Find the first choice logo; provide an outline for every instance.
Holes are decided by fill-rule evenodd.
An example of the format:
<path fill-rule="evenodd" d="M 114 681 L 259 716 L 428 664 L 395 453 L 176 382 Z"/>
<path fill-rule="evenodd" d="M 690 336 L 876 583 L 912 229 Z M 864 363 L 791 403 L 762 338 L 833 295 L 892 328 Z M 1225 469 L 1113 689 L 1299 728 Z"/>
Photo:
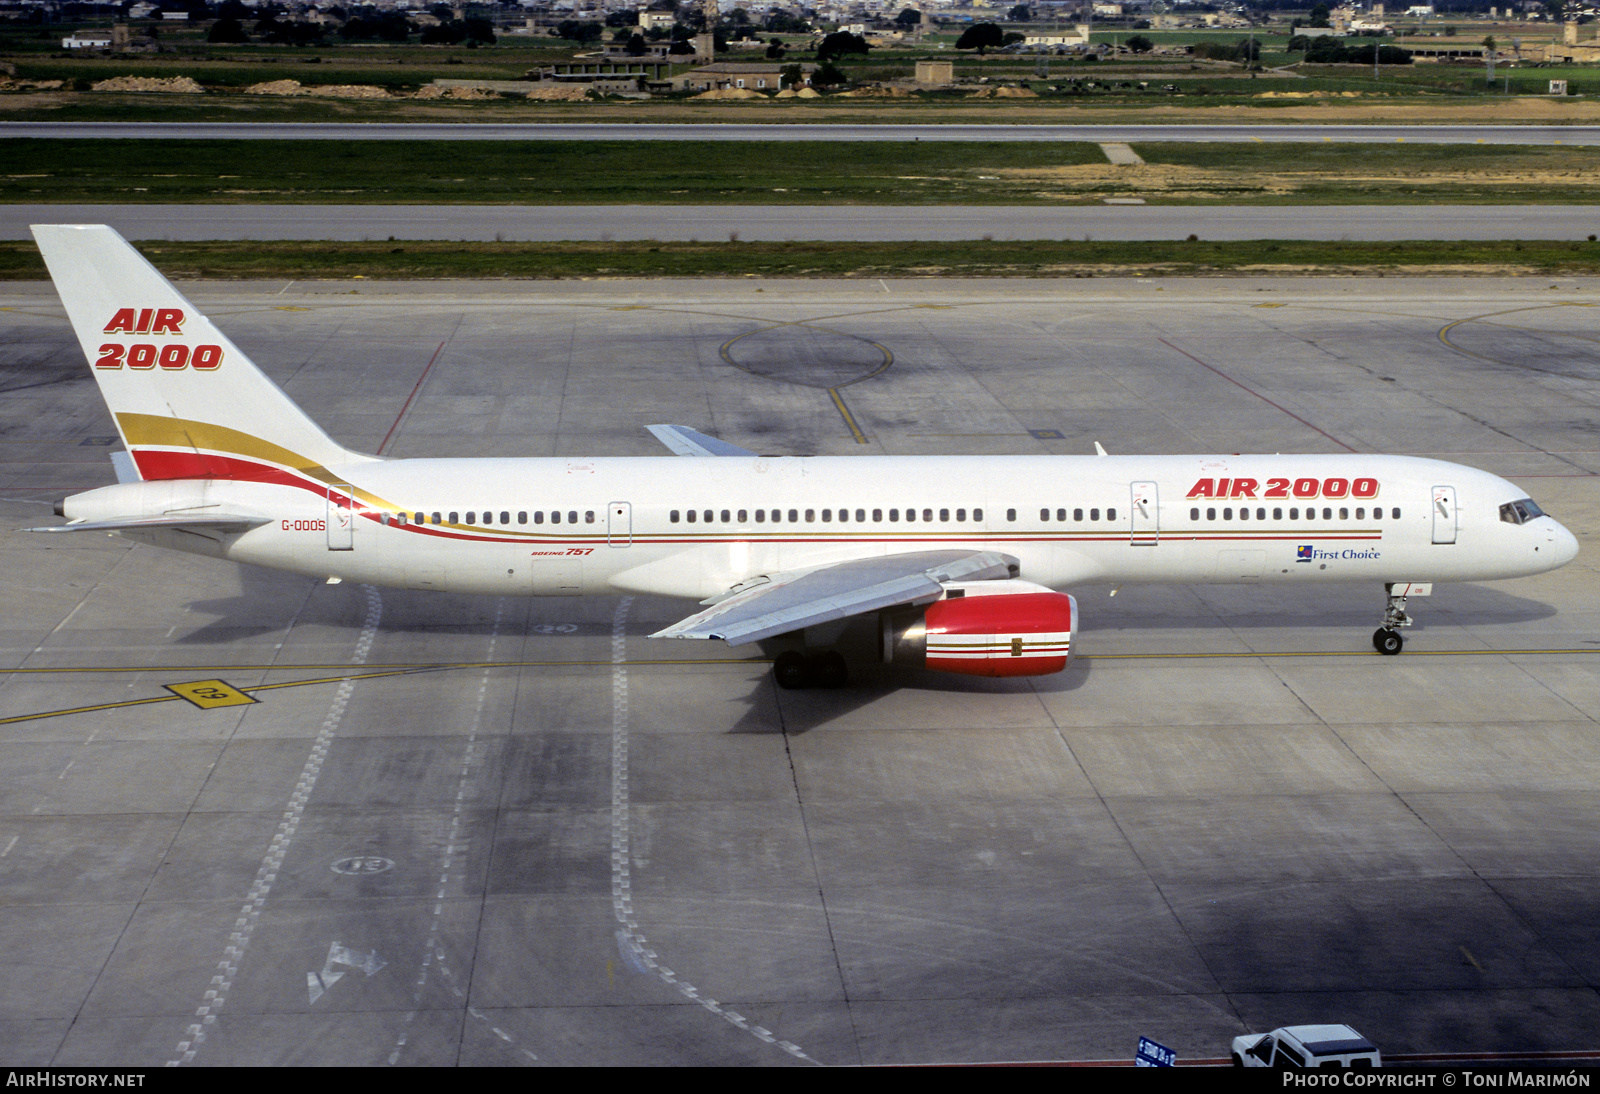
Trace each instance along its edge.
<path fill-rule="evenodd" d="M 217 345 L 190 346 L 182 343 L 165 344 L 108 342 L 100 346 L 93 366 L 98 369 L 119 369 L 125 367 L 144 370 L 157 368 L 174 371 L 190 368 L 201 371 L 216 370 L 223 360 L 223 349 Z M 119 308 L 105 326 L 103 333 L 154 336 L 181 336 L 185 315 L 180 308 L 133 308 Z"/>
<path fill-rule="evenodd" d="M 1294 479 L 1284 478 L 1268 478 L 1264 492 L 1259 480 L 1246 477 L 1224 479 L 1201 478 L 1186 495 L 1189 500 L 1202 498 L 1225 499 L 1340 499 L 1344 498 L 1369 499 L 1377 497 L 1379 492 L 1378 480 L 1368 477 L 1349 479 L 1338 477 L 1319 479 L 1307 477 Z"/>

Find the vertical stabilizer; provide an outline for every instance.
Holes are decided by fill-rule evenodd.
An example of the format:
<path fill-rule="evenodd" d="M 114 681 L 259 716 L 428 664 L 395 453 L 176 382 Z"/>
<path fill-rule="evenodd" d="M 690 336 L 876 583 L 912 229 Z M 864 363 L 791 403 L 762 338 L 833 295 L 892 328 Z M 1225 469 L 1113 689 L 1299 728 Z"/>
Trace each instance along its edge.
<path fill-rule="evenodd" d="M 108 408 L 142 479 L 211 478 L 272 481 L 305 476 L 324 481 L 323 467 L 375 459 L 340 447 L 111 227 L 101 225 L 34 225 L 32 231 Z"/>

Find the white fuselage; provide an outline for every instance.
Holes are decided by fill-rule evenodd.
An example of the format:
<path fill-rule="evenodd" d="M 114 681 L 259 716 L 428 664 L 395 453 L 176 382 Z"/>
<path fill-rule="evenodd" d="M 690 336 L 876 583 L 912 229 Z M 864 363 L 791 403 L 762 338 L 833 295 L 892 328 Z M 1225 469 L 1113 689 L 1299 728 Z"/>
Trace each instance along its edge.
<path fill-rule="evenodd" d="M 68 498 L 66 515 L 77 520 L 142 513 L 204 513 L 207 507 L 260 515 L 269 522 L 240 534 L 210 536 L 174 530 L 124 533 L 148 542 L 315 576 L 425 589 L 532 595 L 570 595 L 618 590 L 704 600 L 756 575 L 802 570 L 847 559 L 947 547 L 998 551 L 1019 559 L 1021 577 L 1058 589 L 1085 583 L 1415 582 L 1509 578 L 1552 570 L 1577 554 L 1574 536 L 1549 516 L 1514 524 L 1502 519 L 1501 507 L 1526 495 L 1511 483 L 1476 469 L 1429 459 L 1369 455 L 1237 455 L 1229 456 L 1036 456 L 507 459 L 409 459 L 328 468 L 337 485 L 172 479 L 114 486 Z"/>

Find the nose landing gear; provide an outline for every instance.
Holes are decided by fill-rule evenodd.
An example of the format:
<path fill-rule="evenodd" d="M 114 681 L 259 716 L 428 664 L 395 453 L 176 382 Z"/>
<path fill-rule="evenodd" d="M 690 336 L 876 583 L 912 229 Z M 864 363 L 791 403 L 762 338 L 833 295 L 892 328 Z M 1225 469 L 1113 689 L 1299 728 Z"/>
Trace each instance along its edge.
<path fill-rule="evenodd" d="M 1386 587 L 1387 602 L 1381 627 L 1373 633 L 1373 647 L 1385 655 L 1397 655 L 1403 650 L 1404 640 L 1398 632 L 1399 628 L 1411 626 L 1413 621 L 1405 610 L 1408 596 L 1413 595 L 1425 596 L 1431 594 L 1431 585 L 1415 583 L 1388 583 Z"/>

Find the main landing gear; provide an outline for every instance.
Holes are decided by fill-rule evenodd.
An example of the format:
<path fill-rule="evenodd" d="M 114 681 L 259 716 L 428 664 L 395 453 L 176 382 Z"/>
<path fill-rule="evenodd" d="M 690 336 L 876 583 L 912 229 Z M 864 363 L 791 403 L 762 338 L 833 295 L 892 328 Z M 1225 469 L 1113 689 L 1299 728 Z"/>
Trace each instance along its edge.
<path fill-rule="evenodd" d="M 849 674 L 847 664 L 842 654 L 831 650 L 809 655 L 791 649 L 779 655 L 774 662 L 774 674 L 779 687 L 791 690 L 817 687 L 824 688 L 836 688 L 844 686 L 848 681 Z"/>
<path fill-rule="evenodd" d="M 1372 636 L 1374 648 L 1384 655 L 1398 655 L 1403 649 L 1404 641 L 1397 628 L 1412 626 L 1412 620 L 1405 610 L 1407 596 L 1394 591 L 1396 586 L 1386 586 L 1387 602 L 1382 625 Z"/>

